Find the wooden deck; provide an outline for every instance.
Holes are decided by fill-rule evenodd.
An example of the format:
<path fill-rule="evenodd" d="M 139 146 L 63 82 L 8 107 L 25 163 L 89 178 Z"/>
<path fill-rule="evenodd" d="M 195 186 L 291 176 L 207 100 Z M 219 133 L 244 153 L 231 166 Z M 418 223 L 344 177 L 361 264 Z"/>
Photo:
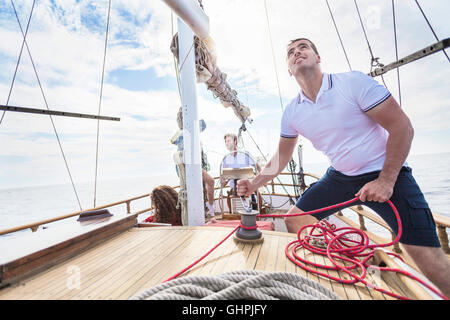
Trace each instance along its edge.
<path fill-rule="evenodd" d="M 15 299 L 127 299 L 140 292 L 164 281 L 196 260 L 232 231 L 232 228 L 212 227 L 173 227 L 139 228 L 133 227 L 98 245 L 68 260 L 10 286 L 0 289 L 0 300 Z M 187 273 L 185 275 L 202 274 L 215 275 L 235 270 L 248 269 L 297 273 L 319 282 L 333 291 L 342 298 L 356 300 L 365 299 L 393 299 L 390 297 L 361 285 L 345 285 L 327 280 L 306 272 L 287 259 L 284 252 L 286 246 L 296 235 L 270 231 L 263 231 L 264 243 L 256 245 L 237 243 L 230 238 Z M 403 294 L 402 289 L 389 287 L 382 279 L 373 275 L 369 275 L 370 280 L 388 290 Z M 321 263 L 326 263 L 323 257 L 308 253 L 306 258 Z M 329 272 L 346 279 L 350 276 L 337 272 Z"/>

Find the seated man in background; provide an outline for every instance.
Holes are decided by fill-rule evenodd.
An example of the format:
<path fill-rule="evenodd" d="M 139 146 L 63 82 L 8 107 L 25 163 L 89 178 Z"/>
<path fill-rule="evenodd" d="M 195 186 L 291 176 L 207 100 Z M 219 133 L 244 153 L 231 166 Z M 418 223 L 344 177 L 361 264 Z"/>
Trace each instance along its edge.
<path fill-rule="evenodd" d="M 235 134 L 231 133 L 224 134 L 224 141 L 227 149 L 230 153 L 223 159 L 222 168 L 233 168 L 254 167 L 256 164 L 257 172 L 261 171 L 260 165 L 254 161 L 250 153 L 246 151 L 238 152 L 237 147 L 238 138 Z M 231 179 L 229 183 L 231 190 L 228 195 L 238 195 L 234 192 L 235 186 L 235 182 Z M 253 209 L 256 209 L 256 198 L 254 194 L 251 195 L 253 205 L 254 203 Z M 226 185 L 228 181 L 222 178 L 221 181 L 222 186 Z"/>

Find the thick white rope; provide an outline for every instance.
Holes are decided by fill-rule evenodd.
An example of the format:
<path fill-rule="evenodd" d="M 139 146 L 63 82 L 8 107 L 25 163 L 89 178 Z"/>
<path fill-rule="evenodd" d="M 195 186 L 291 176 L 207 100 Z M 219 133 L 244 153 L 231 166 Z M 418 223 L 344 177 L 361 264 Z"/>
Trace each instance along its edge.
<path fill-rule="evenodd" d="M 189 276 L 176 279 L 157 285 L 138 294 L 129 299 L 134 300 L 194 300 L 198 299 L 207 300 L 236 300 L 234 299 L 257 300 L 341 300 L 338 296 L 317 282 L 306 278 L 298 274 L 282 272 L 268 272 L 252 270 L 239 270 L 215 276 Z"/>

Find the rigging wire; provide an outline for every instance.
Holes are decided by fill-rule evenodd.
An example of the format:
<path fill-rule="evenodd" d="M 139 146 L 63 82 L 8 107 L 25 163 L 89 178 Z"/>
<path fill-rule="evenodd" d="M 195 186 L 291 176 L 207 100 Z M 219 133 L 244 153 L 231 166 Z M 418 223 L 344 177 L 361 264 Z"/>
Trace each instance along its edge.
<path fill-rule="evenodd" d="M 398 61 L 398 52 L 397 35 L 396 22 L 395 13 L 395 9 L 394 0 L 392 0 L 392 8 L 394 36 L 395 47 L 396 61 Z M 399 102 L 400 107 L 402 104 L 402 99 L 400 81 L 400 75 L 399 68 L 398 65 L 396 69 L 397 73 L 397 82 L 398 86 Z"/>
<path fill-rule="evenodd" d="M 188 52 L 184 58 L 179 68 L 179 72 L 181 71 L 184 65 L 184 64 L 191 53 L 193 46 L 194 48 L 195 42 L 196 41 L 192 41 L 192 44 L 189 50 L 188 51 Z"/>
<path fill-rule="evenodd" d="M 418 0 L 415 0 L 416 3 L 418 7 L 426 21 L 434 36 L 437 41 L 441 41 L 440 40 L 437 36 L 434 30 L 426 16 L 419 3 Z M 442 50 L 445 56 L 446 56 L 448 61 L 450 62 L 450 59 L 445 50 L 444 48 L 443 50 Z"/>
<path fill-rule="evenodd" d="M 328 7 L 333 23 L 336 31 L 342 48 L 344 52 L 345 57 L 347 61 L 347 63 L 349 67 L 350 71 L 352 71 L 352 66 L 351 68 L 350 62 L 348 57 L 342 40 L 336 23 L 331 9 L 329 4 L 328 0 L 326 0 L 326 3 Z"/>
<path fill-rule="evenodd" d="M 25 42 L 29 28 L 30 23 L 35 5 L 36 0 L 34 0 L 31 9 L 27 24 L 26 30 L 24 35 L 24 39 L 22 43 L 18 59 L 16 65 L 14 73 L 9 92 L 8 97 L 6 102 L 6 106 L 8 106 L 12 92 L 16 77 L 19 64 L 20 64 L 21 57 L 22 55 Z M 0 119 L 0 126 L 4 118 L 6 111 L 7 110 L 4 110 L 1 118 Z M 11 0 L 11 3 L 15 12 L 15 8 L 13 0 Z"/>
<path fill-rule="evenodd" d="M 181 86 L 180 81 L 180 75 L 177 61 L 174 55 L 172 55 L 173 59 L 176 77 L 177 83 L 178 92 L 180 101 L 180 104 L 182 104 Z M 174 35 L 173 15 L 173 11 L 171 10 L 170 10 L 171 18 L 171 39 L 173 39 Z"/>
<path fill-rule="evenodd" d="M 371 57 L 371 70 L 369 71 L 372 71 L 373 67 L 379 66 L 383 66 L 378 62 L 379 57 L 375 58 L 371 47 L 369 42 L 367 34 L 362 20 L 358 6 L 356 0 L 354 0 L 354 2 L 357 12 L 359 19 L 365 38 Z M 381 75 L 381 78 L 384 85 L 387 88 L 383 75 Z"/>
<path fill-rule="evenodd" d="M 281 91 L 277 68 L 276 63 L 275 53 L 273 45 L 272 35 L 271 31 L 268 11 L 267 4 L 267 0 L 264 0 L 264 3 L 265 13 L 267 25 L 269 36 L 269 40 L 271 48 L 273 62 L 275 75 L 277 84 L 281 109 L 283 113 L 285 111 L 284 110 Z M 257 144 L 256 143 L 251 136 L 249 132 L 248 132 L 253 141 L 263 156 L 267 163 L 267 160 Z M 293 181 L 293 184 L 296 185 L 294 176 L 293 172 L 291 172 Z M 285 188 L 281 181 L 277 178 L 280 183 L 283 187 L 285 192 L 288 193 Z M 289 162 L 290 165 L 295 162 L 291 156 L 291 160 Z M 293 201 L 291 197 L 289 196 L 290 200 Z M 296 195 L 297 195 L 297 190 L 295 191 Z M 295 186 L 294 189 L 296 188 Z"/>
<path fill-rule="evenodd" d="M 13 0 L 11 0 L 14 9 L 15 15 L 19 25 L 24 40 L 23 40 L 30 58 L 31 63 L 40 88 L 41 93 L 43 97 L 44 102 L 46 106 L 47 110 L 50 110 L 48 106 L 47 100 L 45 95 L 43 89 L 40 79 L 38 75 L 37 70 L 25 37 L 20 20 L 17 13 Z M 82 210 L 82 208 L 78 194 L 68 165 L 57 130 L 53 120 L 53 116 L 49 115 L 51 122 L 61 153 L 64 160 L 67 171 L 77 200 L 80 210 Z"/>
<path fill-rule="evenodd" d="M 203 3 L 202 5 L 202 0 L 198 0 L 199 6 L 200 6 L 202 10 L 204 10 Z"/>
<path fill-rule="evenodd" d="M 244 131 L 246 131 L 257 148 L 260 153 L 263 157 L 267 164 L 267 159 L 262 151 L 259 146 L 253 138 L 248 129 L 248 128 Z M 284 185 L 281 181 L 279 177 L 277 176 L 276 178 L 280 184 L 283 189 L 289 197 L 289 199 L 291 202 L 291 203 L 295 204 L 295 202 L 289 194 Z"/>
<path fill-rule="evenodd" d="M 267 24 L 269 37 L 271 47 L 273 63 L 278 89 L 280 101 L 281 110 L 284 111 L 282 97 L 281 92 L 276 63 L 275 55 L 272 38 L 270 26 L 269 18 L 266 0 L 264 0 L 265 13 L 266 17 Z"/>
<path fill-rule="evenodd" d="M 109 29 L 110 17 L 111 0 L 109 0 L 108 9 L 107 23 L 106 28 L 105 42 L 104 47 L 103 62 L 101 82 L 100 91 L 98 111 L 98 116 L 100 116 L 101 110 L 102 99 L 103 91 L 104 79 L 105 67 L 107 47 Z M 94 191 L 94 209 L 96 206 L 97 181 L 98 171 L 98 165 L 99 143 L 99 135 L 100 119 L 98 119 L 97 124 L 96 150 L 95 174 Z"/>

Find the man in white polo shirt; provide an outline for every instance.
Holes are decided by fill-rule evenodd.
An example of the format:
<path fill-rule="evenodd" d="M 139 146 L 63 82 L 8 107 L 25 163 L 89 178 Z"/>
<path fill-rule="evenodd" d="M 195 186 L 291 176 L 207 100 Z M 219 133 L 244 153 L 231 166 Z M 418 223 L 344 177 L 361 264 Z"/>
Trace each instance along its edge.
<path fill-rule="evenodd" d="M 291 40 L 287 48 L 287 61 L 289 74 L 294 77 L 300 87 L 299 95 L 291 101 L 283 113 L 281 125 L 281 135 L 277 151 L 261 173 L 251 181 L 245 180 L 238 180 L 238 195 L 248 195 L 259 187 L 279 174 L 286 166 L 296 145 L 298 135 L 302 135 L 311 141 L 314 147 L 322 152 L 329 158 L 331 165 L 324 176 L 307 189 L 288 213 L 300 213 L 329 206 L 359 197 L 359 201 L 351 205 L 363 203 L 379 214 L 388 224 L 394 232 L 398 233 L 398 224 L 392 211 L 386 201 L 391 200 L 399 211 L 402 224 L 402 234 L 400 241 L 419 268 L 446 296 L 450 296 L 450 261 L 442 250 L 436 231 L 436 227 L 429 207 L 406 162 L 413 137 L 414 131 L 409 119 L 386 88 L 370 77 L 358 71 L 336 74 L 323 73 L 320 66 L 321 58 L 314 44 L 306 38 Z M 288 232 L 296 232 L 304 225 L 316 222 L 338 211 L 329 210 L 323 213 L 298 217 L 289 217 L 285 219 Z"/>

